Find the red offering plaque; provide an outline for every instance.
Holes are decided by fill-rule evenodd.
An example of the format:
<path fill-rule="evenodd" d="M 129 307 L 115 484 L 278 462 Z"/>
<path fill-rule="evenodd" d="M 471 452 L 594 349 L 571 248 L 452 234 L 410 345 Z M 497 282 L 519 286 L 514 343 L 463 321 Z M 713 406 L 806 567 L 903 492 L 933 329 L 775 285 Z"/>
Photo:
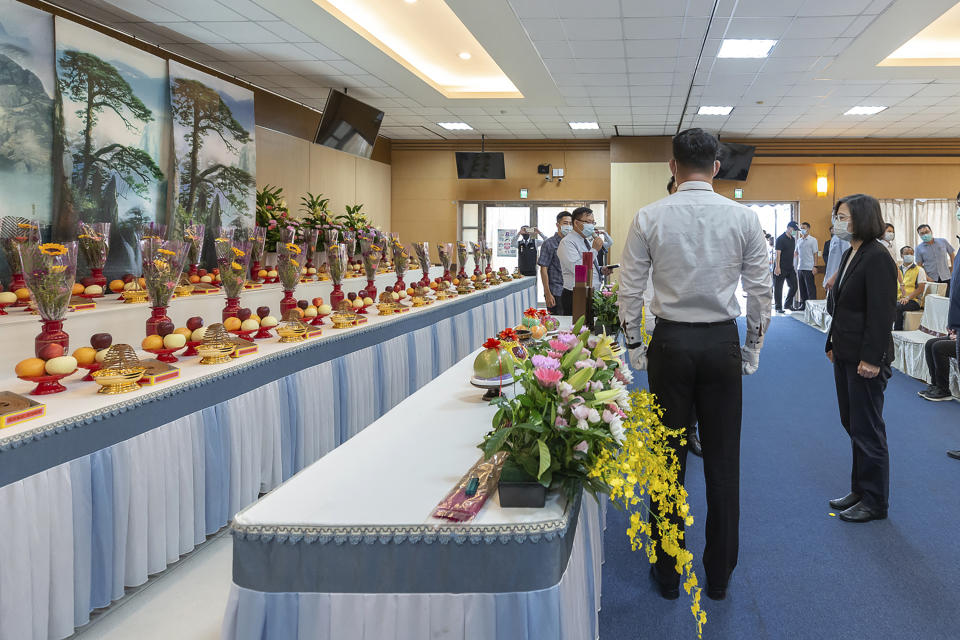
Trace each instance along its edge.
<path fill-rule="evenodd" d="M 10 391 L 0 391 L 0 429 L 11 427 L 23 422 L 45 415 L 45 405 Z"/>

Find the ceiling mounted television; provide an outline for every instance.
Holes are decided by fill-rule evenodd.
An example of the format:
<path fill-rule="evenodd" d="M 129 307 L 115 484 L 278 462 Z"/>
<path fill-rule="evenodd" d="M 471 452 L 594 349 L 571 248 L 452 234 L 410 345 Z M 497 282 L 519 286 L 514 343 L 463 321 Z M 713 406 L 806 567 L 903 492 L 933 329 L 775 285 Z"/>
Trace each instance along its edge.
<path fill-rule="evenodd" d="M 718 157 L 721 165 L 715 179 L 742 181 L 746 180 L 756 147 L 749 145 L 721 142 Z"/>
<path fill-rule="evenodd" d="M 505 179 L 504 154 L 500 152 L 455 152 L 457 169 L 458 179 Z"/>
<path fill-rule="evenodd" d="M 382 111 L 361 102 L 339 91 L 331 89 L 325 105 L 315 139 L 316 143 L 367 158 L 371 156 L 384 115 Z"/>

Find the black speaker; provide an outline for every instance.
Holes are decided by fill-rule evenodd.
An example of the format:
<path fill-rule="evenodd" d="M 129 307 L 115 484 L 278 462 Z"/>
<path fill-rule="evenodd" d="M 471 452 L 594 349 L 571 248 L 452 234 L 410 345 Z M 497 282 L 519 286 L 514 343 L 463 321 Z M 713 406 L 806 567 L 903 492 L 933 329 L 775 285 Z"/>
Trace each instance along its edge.
<path fill-rule="evenodd" d="M 537 170 L 539 174 L 544 174 L 549 175 L 551 171 L 551 164 L 539 164 Z"/>

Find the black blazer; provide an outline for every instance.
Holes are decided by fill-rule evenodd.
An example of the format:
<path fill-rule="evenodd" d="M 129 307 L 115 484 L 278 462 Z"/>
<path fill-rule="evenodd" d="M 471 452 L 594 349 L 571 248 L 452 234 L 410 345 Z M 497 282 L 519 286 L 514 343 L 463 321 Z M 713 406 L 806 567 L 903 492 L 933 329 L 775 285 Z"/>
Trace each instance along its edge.
<path fill-rule="evenodd" d="M 875 366 L 892 363 L 894 354 L 892 328 L 896 315 L 897 287 L 897 268 L 886 248 L 877 241 L 863 243 L 851 261 L 850 255 L 853 249 L 848 249 L 843 255 L 837 278 L 839 284 L 831 289 L 827 301 L 828 311 L 833 317 L 825 348 L 826 352 L 832 350 L 836 360 L 854 363 L 862 361 Z"/>

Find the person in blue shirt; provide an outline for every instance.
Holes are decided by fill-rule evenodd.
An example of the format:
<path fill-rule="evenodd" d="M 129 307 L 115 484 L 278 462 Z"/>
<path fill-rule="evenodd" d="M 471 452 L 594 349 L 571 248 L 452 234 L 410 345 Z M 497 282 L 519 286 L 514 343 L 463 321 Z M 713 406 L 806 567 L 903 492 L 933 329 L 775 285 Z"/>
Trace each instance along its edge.
<path fill-rule="evenodd" d="M 545 303 L 551 315 L 567 315 L 567 311 L 563 307 L 561 301 L 563 290 L 563 276 L 557 252 L 557 247 L 564 236 L 573 230 L 572 223 L 572 214 L 568 211 L 561 211 L 556 217 L 557 232 L 545 241 L 541 247 L 538 261 L 539 269 L 544 290 Z"/>
<path fill-rule="evenodd" d="M 924 223 L 918 226 L 917 231 L 921 241 L 916 247 L 916 264 L 924 268 L 927 275 L 928 281 L 938 283 L 948 283 L 955 258 L 955 252 L 951 244 L 944 238 L 935 238 L 929 225 Z"/>

